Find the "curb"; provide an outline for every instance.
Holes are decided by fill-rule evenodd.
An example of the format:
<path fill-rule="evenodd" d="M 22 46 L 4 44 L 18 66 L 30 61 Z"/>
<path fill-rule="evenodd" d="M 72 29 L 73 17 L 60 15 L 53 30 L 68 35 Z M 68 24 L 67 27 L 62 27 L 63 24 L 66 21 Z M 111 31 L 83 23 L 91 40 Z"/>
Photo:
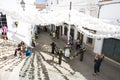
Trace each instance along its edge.
<path fill-rule="evenodd" d="M 120 66 L 120 63 L 116 61 L 105 56 L 105 60 L 106 59 Z"/>

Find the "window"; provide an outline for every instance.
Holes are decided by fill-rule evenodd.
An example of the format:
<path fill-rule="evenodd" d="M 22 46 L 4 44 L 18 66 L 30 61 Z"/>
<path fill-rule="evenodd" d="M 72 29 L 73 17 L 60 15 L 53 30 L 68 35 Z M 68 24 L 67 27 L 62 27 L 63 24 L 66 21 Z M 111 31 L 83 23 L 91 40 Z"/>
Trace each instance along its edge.
<path fill-rule="evenodd" d="M 84 13 L 85 13 L 85 9 L 83 8 L 82 7 L 79 11 L 79 12 Z"/>
<path fill-rule="evenodd" d="M 7 26 L 7 22 L 6 15 L 3 15 L 1 11 L 0 14 L 0 28 L 1 28 L 3 24 Z"/>

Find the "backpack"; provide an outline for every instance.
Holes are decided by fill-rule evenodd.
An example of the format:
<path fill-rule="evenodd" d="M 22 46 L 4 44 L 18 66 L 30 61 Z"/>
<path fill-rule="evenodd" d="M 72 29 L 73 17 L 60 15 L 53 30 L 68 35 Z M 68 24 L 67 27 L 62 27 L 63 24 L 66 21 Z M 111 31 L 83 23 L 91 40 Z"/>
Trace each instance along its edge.
<path fill-rule="evenodd" d="M 26 51 L 26 56 L 30 56 L 31 55 L 31 51 L 32 50 L 28 49 Z"/>

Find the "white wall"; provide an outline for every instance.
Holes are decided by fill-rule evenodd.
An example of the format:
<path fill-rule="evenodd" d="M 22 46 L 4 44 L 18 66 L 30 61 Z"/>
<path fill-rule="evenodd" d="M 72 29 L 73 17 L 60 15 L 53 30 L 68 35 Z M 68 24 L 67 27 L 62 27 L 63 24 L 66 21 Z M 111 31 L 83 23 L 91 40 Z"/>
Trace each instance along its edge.
<path fill-rule="evenodd" d="M 103 5 L 100 10 L 99 17 L 99 18 L 104 19 L 109 22 L 109 23 L 119 25 L 120 27 L 120 22 L 119 24 L 117 23 L 117 19 L 119 19 L 120 21 L 120 3 L 116 4 Z"/>
<path fill-rule="evenodd" d="M 86 45 L 87 41 L 87 35 L 84 34 L 83 39 L 83 43 L 85 43 Z"/>
<path fill-rule="evenodd" d="M 101 54 L 102 50 L 103 43 L 103 39 L 95 39 L 94 51 L 93 49 L 94 53 L 99 54 Z"/>
<path fill-rule="evenodd" d="M 97 2 L 97 0 L 60 0 L 58 5 L 57 5 L 56 4 L 57 0 L 51 0 L 47 0 L 50 2 L 48 3 L 51 3 L 51 1 L 55 4 L 52 5 L 50 4 L 52 6 L 50 6 L 51 10 L 53 10 L 57 8 L 55 7 L 58 6 L 57 9 L 59 9 L 59 10 L 62 9 L 69 9 L 70 7 L 70 2 L 72 2 L 71 8 L 77 10 L 86 14 L 89 14 L 90 16 L 90 9 L 94 7 L 95 7 L 95 11 L 97 6 L 95 5 L 90 5 L 92 4 L 96 4 Z M 95 12 L 96 14 L 98 13 L 96 12 Z M 55 5 L 55 6 L 54 7 L 54 5 Z"/>
<path fill-rule="evenodd" d="M 0 2 L 0 9 L 2 9 L 6 11 L 6 12 L 3 13 L 7 15 L 6 19 L 7 18 L 8 33 L 7 35 L 9 39 L 14 40 L 18 42 L 23 41 L 28 45 L 31 45 L 31 37 L 34 36 L 34 33 L 36 29 L 34 29 L 34 24 L 32 23 L 36 22 L 34 20 L 34 16 L 35 18 L 34 14 L 36 11 L 34 4 L 35 0 L 24 0 L 26 4 L 25 5 L 25 11 L 23 11 L 23 9 L 20 4 L 21 0 L 11 0 L 13 1 L 7 0 L 2 0 L 4 1 Z M 14 22 L 17 21 L 19 22 L 18 27 L 15 27 Z M 5 4 L 8 3 L 10 4 Z"/>
<path fill-rule="evenodd" d="M 14 24 L 15 20 L 14 20 L 9 16 L 7 16 L 8 30 L 8 34 L 7 35 L 10 40 L 14 40 L 18 42 L 23 41 L 29 46 L 31 45 L 31 38 L 32 34 L 31 33 L 32 29 L 30 24 L 26 23 L 25 23 L 22 21 L 18 21 L 19 23 L 17 28 Z"/>
<path fill-rule="evenodd" d="M 109 23 L 113 24 L 118 25 L 118 23 L 116 23 L 116 19 L 118 19 L 119 18 L 120 20 L 120 3 L 118 4 L 111 4 L 102 6 L 100 10 L 99 17 L 99 18 L 104 19 L 105 19 L 105 23 L 107 21 Z M 100 54 L 101 54 L 103 45 L 103 39 L 95 39 L 94 52 Z"/>
<path fill-rule="evenodd" d="M 78 29 L 74 28 L 74 40 L 77 40 L 77 30 Z"/>

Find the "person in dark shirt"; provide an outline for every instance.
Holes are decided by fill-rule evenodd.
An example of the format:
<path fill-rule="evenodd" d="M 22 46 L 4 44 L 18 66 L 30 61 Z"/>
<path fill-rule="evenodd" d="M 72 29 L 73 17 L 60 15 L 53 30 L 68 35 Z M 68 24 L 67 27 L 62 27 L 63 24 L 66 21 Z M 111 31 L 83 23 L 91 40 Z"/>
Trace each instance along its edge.
<path fill-rule="evenodd" d="M 104 58 L 104 55 L 103 54 L 99 55 L 97 54 L 95 55 L 94 64 L 94 71 L 93 75 L 95 76 L 99 71 L 100 73 L 100 67 L 102 62 Z"/>
<path fill-rule="evenodd" d="M 15 50 L 14 56 L 17 56 L 17 51 L 20 51 L 21 49 L 22 44 L 20 42 Z"/>
<path fill-rule="evenodd" d="M 53 55 L 55 50 L 56 44 L 54 42 L 51 43 L 52 51 L 51 51 Z"/>
<path fill-rule="evenodd" d="M 86 48 L 85 47 L 81 47 L 83 48 L 80 48 L 80 61 L 83 61 L 85 50 L 86 52 Z"/>

